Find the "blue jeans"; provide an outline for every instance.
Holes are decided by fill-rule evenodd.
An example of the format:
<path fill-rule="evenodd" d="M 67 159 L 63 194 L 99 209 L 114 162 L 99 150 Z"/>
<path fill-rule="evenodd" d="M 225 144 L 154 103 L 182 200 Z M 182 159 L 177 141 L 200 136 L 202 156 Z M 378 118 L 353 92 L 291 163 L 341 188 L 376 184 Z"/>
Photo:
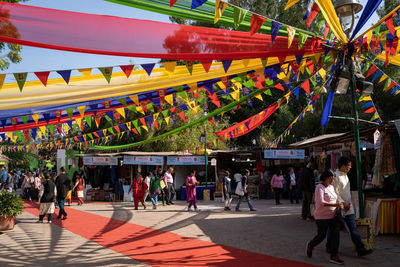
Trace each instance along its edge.
<path fill-rule="evenodd" d="M 247 199 L 248 207 L 251 209 L 249 210 L 253 210 L 255 208 L 252 205 L 252 204 L 251 200 L 249 196 L 239 196 L 239 198 L 236 206 L 236 210 L 238 210 L 240 207 L 241 202 L 243 198 L 246 198 Z"/>
<path fill-rule="evenodd" d="M 157 205 L 158 201 L 158 194 L 151 194 L 151 196 L 150 197 L 153 205 Z"/>
<path fill-rule="evenodd" d="M 59 209 L 60 209 L 58 217 L 65 216 L 63 217 L 67 217 L 67 213 L 66 213 L 64 208 L 65 200 L 66 199 L 58 199 L 58 201 Z"/>
<path fill-rule="evenodd" d="M 362 252 L 366 250 L 366 249 L 361 239 L 361 237 L 356 225 L 355 216 L 354 214 L 352 214 L 344 216 L 344 221 L 346 224 L 350 232 L 351 239 L 356 248 L 357 252 Z M 330 248 L 330 242 L 331 236 L 329 231 L 328 230 L 327 241 L 327 248 Z"/>

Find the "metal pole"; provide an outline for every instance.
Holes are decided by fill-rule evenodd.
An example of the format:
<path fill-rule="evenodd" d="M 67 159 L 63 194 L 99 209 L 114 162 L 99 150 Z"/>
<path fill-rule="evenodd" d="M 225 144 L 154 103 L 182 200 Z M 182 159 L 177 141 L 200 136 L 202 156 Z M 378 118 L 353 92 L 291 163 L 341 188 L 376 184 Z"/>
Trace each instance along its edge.
<path fill-rule="evenodd" d="M 354 68 L 352 60 L 350 60 L 350 66 L 349 66 L 351 78 L 350 87 L 352 99 L 352 104 L 354 119 L 354 128 L 355 142 L 356 164 L 357 176 L 358 194 L 359 200 L 360 218 L 364 218 L 364 205 L 362 189 L 362 185 L 361 162 L 360 144 L 359 129 L 359 121 L 357 108 L 356 89 L 354 70 Z"/>
<path fill-rule="evenodd" d="M 204 132 L 205 140 L 204 138 L 205 142 L 204 144 L 205 158 L 205 180 L 206 182 L 205 189 L 207 189 L 208 176 L 207 173 L 208 157 L 207 152 L 207 137 L 206 126 L 206 122 L 204 125 Z"/>

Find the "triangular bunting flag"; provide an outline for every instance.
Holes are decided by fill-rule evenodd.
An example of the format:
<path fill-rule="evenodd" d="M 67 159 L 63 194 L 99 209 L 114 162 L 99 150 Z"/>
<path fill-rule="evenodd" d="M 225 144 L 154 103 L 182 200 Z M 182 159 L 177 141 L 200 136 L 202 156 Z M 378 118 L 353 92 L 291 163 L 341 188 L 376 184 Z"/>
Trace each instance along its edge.
<path fill-rule="evenodd" d="M 113 67 L 100 67 L 102 68 L 98 68 L 101 72 L 107 81 L 109 84 L 111 79 Z"/>
<path fill-rule="evenodd" d="M 194 9 L 201 6 L 202 5 L 206 2 L 208 1 L 206 0 L 192 0 L 191 7 L 191 9 Z"/>
<path fill-rule="evenodd" d="M 301 86 L 308 95 L 310 94 L 310 87 L 309 80 L 307 80 L 302 84 L 301 85 Z"/>
<path fill-rule="evenodd" d="M 271 37 L 271 41 L 274 42 L 275 39 L 278 34 L 280 29 L 281 29 L 282 25 L 282 24 L 279 23 L 274 21 L 271 21 L 271 34 L 270 32 Z"/>
<path fill-rule="evenodd" d="M 234 29 L 236 30 L 240 25 L 244 19 L 247 13 L 247 10 L 242 9 L 238 7 L 234 6 Z"/>
<path fill-rule="evenodd" d="M 119 108 L 116 109 L 116 110 L 122 117 L 126 118 L 125 115 L 125 108 L 123 107 Z"/>
<path fill-rule="evenodd" d="M 212 60 L 204 60 L 200 61 L 203 67 L 206 72 L 207 73 L 208 73 L 212 64 Z"/>
<path fill-rule="evenodd" d="M 288 38 L 288 47 L 289 49 L 293 41 L 296 31 L 296 29 L 291 27 L 287 26 Z"/>
<path fill-rule="evenodd" d="M 284 9 L 285 10 L 286 10 L 301 0 L 288 0 L 288 1 Z"/>
<path fill-rule="evenodd" d="M 176 65 L 177 62 L 176 61 L 172 61 L 170 62 L 164 62 L 162 63 L 166 71 L 171 74 L 174 72 Z"/>
<path fill-rule="evenodd" d="M 141 64 L 142 68 L 145 70 L 148 75 L 149 76 L 150 76 L 153 69 L 155 65 L 155 63 L 152 63 L 148 64 Z"/>
<path fill-rule="evenodd" d="M 121 65 L 120 67 L 121 69 L 125 74 L 128 79 L 129 77 L 130 76 L 133 69 L 134 65 Z"/>
<path fill-rule="evenodd" d="M 27 73 L 14 73 L 14 76 L 16 80 L 20 90 L 22 92 L 23 87 L 25 83 L 27 77 Z"/>
<path fill-rule="evenodd" d="M 84 115 L 86 106 L 78 106 L 77 108 L 82 118 Z"/>
<path fill-rule="evenodd" d="M 34 72 L 35 74 L 45 87 L 46 85 L 47 87 L 47 83 L 48 77 L 50 73 L 49 71 L 46 71 L 42 72 Z"/>
<path fill-rule="evenodd" d="M 306 23 L 306 28 L 308 28 L 317 15 L 320 10 L 319 6 L 317 5 L 319 4 L 314 4 L 308 17 Z"/>
<path fill-rule="evenodd" d="M 372 66 L 369 70 L 366 76 L 366 78 L 367 78 L 376 71 L 379 69 L 374 65 L 372 65 Z"/>
<path fill-rule="evenodd" d="M 193 61 L 185 61 L 185 64 L 187 69 L 190 74 L 191 75 L 192 75 L 193 67 Z"/>
<path fill-rule="evenodd" d="M 298 50 L 301 50 L 306 41 L 308 37 L 308 35 L 302 32 L 299 32 L 298 41 Z"/>
<path fill-rule="evenodd" d="M 61 71 L 56 71 L 64 80 L 67 84 L 69 83 L 71 72 L 71 70 L 63 70 Z"/>
<path fill-rule="evenodd" d="M 256 14 L 253 14 L 251 19 L 250 28 L 250 35 L 252 35 L 256 33 L 259 30 L 266 20 L 266 18 L 264 17 L 262 17 Z"/>
<path fill-rule="evenodd" d="M 232 60 L 222 60 L 222 64 L 225 72 L 226 74 L 227 72 L 228 71 L 230 66 L 231 66 Z"/>
<path fill-rule="evenodd" d="M 32 118 L 35 122 L 37 125 L 39 118 L 39 114 L 34 114 L 33 113 Z"/>
<path fill-rule="evenodd" d="M 84 69 L 78 69 L 78 71 L 82 73 L 84 77 L 89 77 L 91 74 L 92 69 L 90 68 L 86 68 Z"/>
<path fill-rule="evenodd" d="M 228 4 L 229 3 L 224 2 L 220 0 L 216 0 L 215 5 L 215 11 L 214 24 L 218 22 L 218 21 L 221 17 L 225 10 Z"/>

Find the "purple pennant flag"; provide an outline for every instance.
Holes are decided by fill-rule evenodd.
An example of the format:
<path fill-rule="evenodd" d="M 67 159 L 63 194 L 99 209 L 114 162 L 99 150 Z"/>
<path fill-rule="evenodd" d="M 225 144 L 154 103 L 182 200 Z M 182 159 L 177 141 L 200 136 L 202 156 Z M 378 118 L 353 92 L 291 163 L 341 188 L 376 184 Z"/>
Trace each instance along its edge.
<path fill-rule="evenodd" d="M 107 112 L 107 116 L 111 119 L 112 122 L 114 119 L 113 111 L 111 110 Z"/>
<path fill-rule="evenodd" d="M 183 104 L 179 106 L 182 110 L 187 111 L 188 111 L 188 109 L 186 105 L 184 104 Z"/>
<path fill-rule="evenodd" d="M 360 108 L 364 109 L 365 108 L 372 107 L 373 105 L 373 103 L 371 102 L 369 102 L 365 104 Z"/>
<path fill-rule="evenodd" d="M 61 71 L 57 71 L 58 74 L 64 79 L 67 84 L 69 83 L 71 72 L 71 70 L 65 70 Z"/>
<path fill-rule="evenodd" d="M 171 117 L 172 117 L 174 125 L 176 125 L 176 115 L 172 115 Z"/>
<path fill-rule="evenodd" d="M 273 43 L 275 39 L 278 34 L 280 29 L 282 26 L 283 25 L 279 23 L 274 21 L 271 21 L 271 39 Z"/>
<path fill-rule="evenodd" d="M 149 64 L 141 64 L 142 68 L 146 71 L 146 73 L 150 76 L 153 69 L 155 65 L 155 63 L 151 63 Z"/>
<path fill-rule="evenodd" d="M 249 125 L 249 121 L 247 121 L 244 123 L 247 129 L 250 130 Z"/>
<path fill-rule="evenodd" d="M 33 139 L 36 139 L 37 133 L 37 128 L 32 128 L 31 130 L 31 134 Z"/>
<path fill-rule="evenodd" d="M 295 55 L 296 61 L 299 66 L 302 60 L 304 55 L 302 54 L 298 55 Z"/>
<path fill-rule="evenodd" d="M 389 44 L 390 49 L 392 48 L 394 36 L 390 33 L 388 33 L 386 37 L 386 39 Z"/>
<path fill-rule="evenodd" d="M 102 137 L 102 131 L 100 130 L 101 131 L 97 131 L 97 133 L 101 139 Z"/>
<path fill-rule="evenodd" d="M 299 98 L 299 88 L 298 87 L 294 89 L 293 92 L 298 100 Z"/>
<path fill-rule="evenodd" d="M 120 129 L 121 127 L 123 131 L 126 132 L 126 128 L 124 124 L 119 125 Z"/>
<path fill-rule="evenodd" d="M 83 137 L 82 136 L 78 136 L 78 138 L 82 143 L 83 141 Z"/>
<path fill-rule="evenodd" d="M 72 128 L 72 122 L 70 119 L 68 122 L 67 120 L 67 124 L 71 130 Z"/>
<path fill-rule="evenodd" d="M 44 113 L 42 114 L 44 119 L 47 123 L 47 125 L 50 119 L 50 114 L 48 113 Z"/>
<path fill-rule="evenodd" d="M 150 115 L 145 118 L 150 122 L 148 123 L 153 124 L 153 115 Z"/>
<path fill-rule="evenodd" d="M 223 67 L 225 72 L 226 73 L 231 65 L 232 61 L 233 60 L 222 60 Z"/>
<path fill-rule="evenodd" d="M 1 137 L 3 142 L 5 141 L 5 133 L 1 133 L 0 136 Z"/>
<path fill-rule="evenodd" d="M 213 89 L 213 85 L 212 81 L 205 81 L 203 85 L 204 88 L 211 94 L 215 93 L 214 92 Z"/>
<path fill-rule="evenodd" d="M 375 74 L 372 80 L 372 83 L 383 74 L 383 72 L 379 70 L 375 73 Z"/>
<path fill-rule="evenodd" d="M 206 2 L 208 1 L 206 0 L 192 0 L 191 7 L 191 9 L 194 9 L 201 6 L 202 5 Z"/>

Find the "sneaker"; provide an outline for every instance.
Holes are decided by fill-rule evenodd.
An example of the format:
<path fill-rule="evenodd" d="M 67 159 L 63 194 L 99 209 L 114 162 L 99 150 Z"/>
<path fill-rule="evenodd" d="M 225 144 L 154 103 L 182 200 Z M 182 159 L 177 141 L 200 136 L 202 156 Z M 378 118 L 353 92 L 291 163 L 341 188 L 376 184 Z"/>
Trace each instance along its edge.
<path fill-rule="evenodd" d="M 310 259 L 312 256 L 312 254 L 313 248 L 310 248 L 309 243 L 308 241 L 306 244 L 306 254 Z"/>
<path fill-rule="evenodd" d="M 143 205 L 144 211 L 146 209 L 146 205 Z"/>
<path fill-rule="evenodd" d="M 231 210 L 228 206 L 227 209 L 229 212 Z"/>
<path fill-rule="evenodd" d="M 200 212 L 202 210 L 198 209 L 195 209 L 195 212 Z"/>
<path fill-rule="evenodd" d="M 364 250 L 357 253 L 357 256 L 362 257 L 360 256 L 365 256 L 370 254 L 374 251 L 371 249 L 367 250 Z"/>
<path fill-rule="evenodd" d="M 329 261 L 329 262 L 334 263 L 340 265 L 344 265 L 344 261 L 339 258 L 339 256 L 333 256 L 335 257 L 331 257 Z"/>
<path fill-rule="evenodd" d="M 174 203 L 172 201 L 168 203 L 170 203 L 170 205 L 174 205 Z"/>
<path fill-rule="evenodd" d="M 153 205 L 153 209 L 156 209 L 156 205 Z"/>
<path fill-rule="evenodd" d="M 53 222 L 51 220 L 47 222 L 50 224 Z"/>
<path fill-rule="evenodd" d="M 241 212 L 241 210 L 239 209 L 235 209 L 236 212 Z"/>
<path fill-rule="evenodd" d="M 65 215 L 62 219 L 62 220 L 66 220 L 67 218 Z"/>
<path fill-rule="evenodd" d="M 43 223 L 43 220 L 39 220 L 37 221 L 35 222 L 37 223 Z"/>
<path fill-rule="evenodd" d="M 61 219 L 63 217 L 61 216 L 57 216 L 57 219 Z"/>
<path fill-rule="evenodd" d="M 187 211 L 189 212 L 194 211 L 190 208 L 188 208 Z"/>

